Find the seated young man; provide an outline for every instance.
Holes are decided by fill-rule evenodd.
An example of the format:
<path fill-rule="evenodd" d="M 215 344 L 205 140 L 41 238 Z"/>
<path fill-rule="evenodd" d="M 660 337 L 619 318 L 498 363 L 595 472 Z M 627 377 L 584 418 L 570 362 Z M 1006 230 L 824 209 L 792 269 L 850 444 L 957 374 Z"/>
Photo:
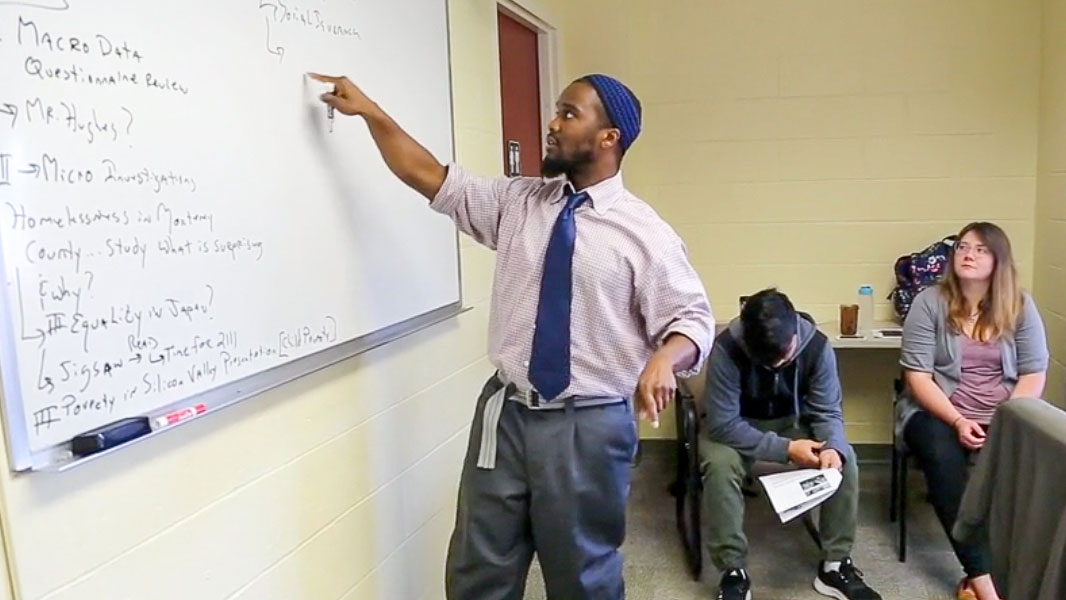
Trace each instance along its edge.
<path fill-rule="evenodd" d="M 771 288 L 748 298 L 739 316 L 717 338 L 708 362 L 705 398 L 706 425 L 699 445 L 703 472 L 703 511 L 707 524 L 706 541 L 712 562 L 722 573 L 717 599 L 722 600 L 751 600 L 751 583 L 745 568 L 748 545 L 743 529 L 744 499 L 741 488 L 753 461 L 788 463 L 807 468 L 837 468 L 844 474 L 839 490 L 820 506 L 820 532 L 823 554 L 813 586 L 821 594 L 841 600 L 880 600 L 881 596 L 867 585 L 850 558 L 856 528 L 858 493 L 858 468 L 853 450 L 845 438 L 842 411 L 842 397 L 834 351 L 813 324 L 797 312 L 785 295 Z"/>

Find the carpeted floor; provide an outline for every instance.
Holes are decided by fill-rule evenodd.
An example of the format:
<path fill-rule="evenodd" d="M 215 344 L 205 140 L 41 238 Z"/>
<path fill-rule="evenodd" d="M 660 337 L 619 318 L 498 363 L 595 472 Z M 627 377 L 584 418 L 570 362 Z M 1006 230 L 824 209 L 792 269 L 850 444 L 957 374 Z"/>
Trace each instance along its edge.
<path fill-rule="evenodd" d="M 895 525 L 888 522 L 889 465 L 885 464 L 864 464 L 861 468 L 860 524 L 853 558 L 865 575 L 867 582 L 887 600 L 951 600 L 954 584 L 963 574 L 929 505 L 922 501 L 925 486 L 916 468 L 911 470 L 908 524 L 909 528 L 908 562 L 897 562 Z M 628 515 L 625 574 L 628 600 L 689 600 L 713 598 L 718 576 L 713 567 L 705 568 L 702 582 L 693 581 L 685 566 L 674 514 L 674 501 L 667 491 L 674 468 L 669 443 L 647 444 L 635 470 Z M 782 527 L 764 496 L 748 499 L 745 530 L 751 543 L 749 566 L 754 600 L 800 600 L 824 598 L 811 589 L 818 558 L 817 549 L 798 519 Z M 544 600 L 545 596 L 540 572 L 534 564 L 525 596 L 529 600 Z"/>

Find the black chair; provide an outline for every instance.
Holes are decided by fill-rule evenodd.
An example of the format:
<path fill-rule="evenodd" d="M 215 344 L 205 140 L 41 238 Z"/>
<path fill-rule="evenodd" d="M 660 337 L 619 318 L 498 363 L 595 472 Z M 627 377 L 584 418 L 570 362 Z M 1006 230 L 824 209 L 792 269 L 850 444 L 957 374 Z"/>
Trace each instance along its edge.
<path fill-rule="evenodd" d="M 903 440 L 897 437 L 894 423 L 893 425 L 890 502 L 890 522 L 898 522 L 898 562 L 906 562 L 907 534 L 907 520 L 906 516 L 907 496 L 908 465 L 912 457 Z M 893 414 L 896 414 L 896 409 L 904 394 L 904 384 L 901 378 L 896 378 L 894 382 L 893 407 Z"/>
<path fill-rule="evenodd" d="M 677 525 L 690 573 L 694 580 L 699 581 L 702 569 L 701 526 L 700 514 L 702 482 L 698 449 L 699 419 L 694 399 L 679 389 L 675 398 L 675 416 L 677 436 L 677 469 L 676 478 L 671 487 L 671 493 L 675 496 Z"/>

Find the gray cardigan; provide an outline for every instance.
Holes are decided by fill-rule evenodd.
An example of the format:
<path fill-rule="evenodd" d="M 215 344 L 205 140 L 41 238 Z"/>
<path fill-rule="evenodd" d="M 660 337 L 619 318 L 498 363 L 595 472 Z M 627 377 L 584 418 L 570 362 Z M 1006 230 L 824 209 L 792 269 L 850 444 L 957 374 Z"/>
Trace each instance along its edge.
<path fill-rule="evenodd" d="M 960 334 L 952 333 L 947 325 L 948 305 L 937 284 L 926 289 L 916 297 L 905 320 L 900 363 L 904 369 L 932 373 L 934 381 L 949 398 L 960 382 L 962 357 Z M 1031 296 L 1023 294 L 1024 306 L 1013 337 L 1001 340 L 1003 374 L 1004 384 L 1012 391 L 1020 375 L 1046 371 L 1049 363 L 1049 353 L 1043 321 Z M 899 439 L 907 422 L 920 408 L 906 393 L 896 407 L 896 432 Z"/>

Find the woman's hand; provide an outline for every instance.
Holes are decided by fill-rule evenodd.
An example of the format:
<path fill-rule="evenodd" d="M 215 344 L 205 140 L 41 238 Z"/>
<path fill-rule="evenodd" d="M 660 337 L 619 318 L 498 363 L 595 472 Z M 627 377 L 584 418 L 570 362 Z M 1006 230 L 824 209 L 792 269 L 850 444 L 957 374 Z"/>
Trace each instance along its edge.
<path fill-rule="evenodd" d="M 977 423 L 964 417 L 959 417 L 954 424 L 954 428 L 962 445 L 969 450 L 978 450 L 982 448 L 984 444 L 986 436 L 984 429 Z"/>

